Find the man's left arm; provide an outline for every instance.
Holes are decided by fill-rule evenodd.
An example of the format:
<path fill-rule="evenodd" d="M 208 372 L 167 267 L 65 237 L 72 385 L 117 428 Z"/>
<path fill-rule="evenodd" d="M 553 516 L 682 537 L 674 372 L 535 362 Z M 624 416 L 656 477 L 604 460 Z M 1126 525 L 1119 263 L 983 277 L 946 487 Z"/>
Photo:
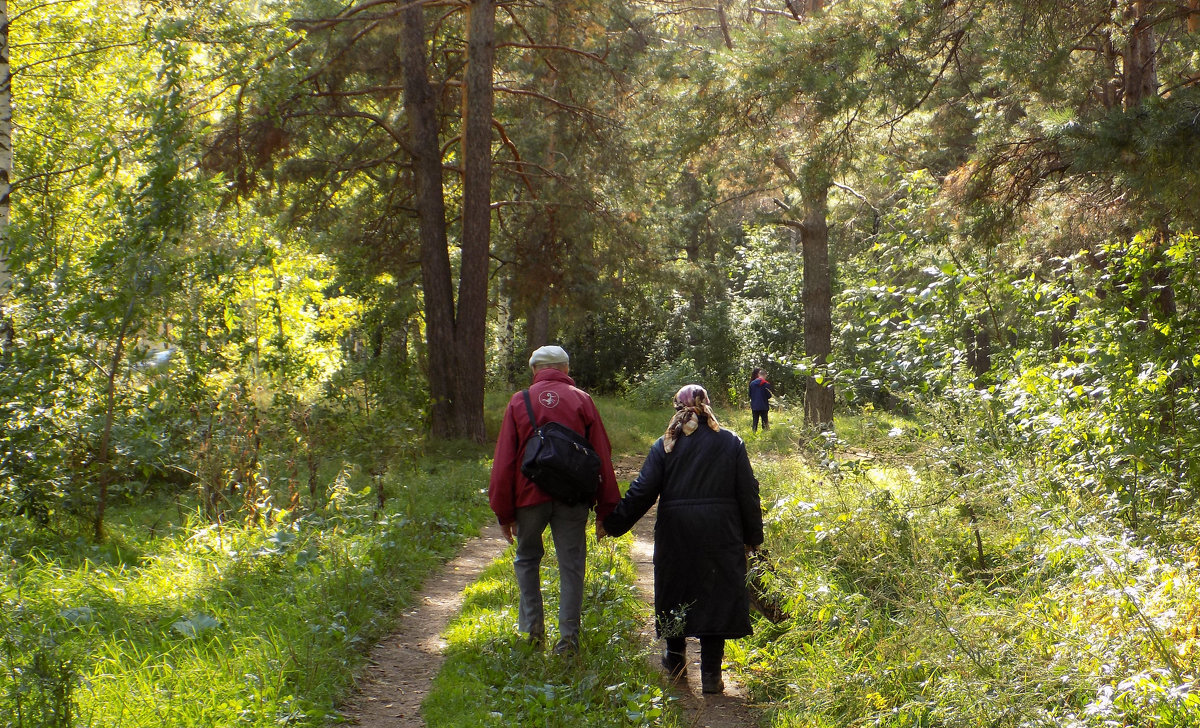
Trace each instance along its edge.
<path fill-rule="evenodd" d="M 620 494 L 612 461 L 612 447 L 603 423 L 593 401 L 588 397 L 585 401 L 585 408 L 588 419 L 587 435 L 589 442 L 601 459 L 601 480 L 595 508 L 598 521 L 601 521 L 610 514 L 620 500 Z"/>
<path fill-rule="evenodd" d="M 511 402 L 505 412 L 495 450 L 489 485 L 489 503 L 499 522 L 503 526 L 511 524 L 515 521 L 516 480 L 518 452 L 519 447 L 518 434 L 513 408 Z"/>

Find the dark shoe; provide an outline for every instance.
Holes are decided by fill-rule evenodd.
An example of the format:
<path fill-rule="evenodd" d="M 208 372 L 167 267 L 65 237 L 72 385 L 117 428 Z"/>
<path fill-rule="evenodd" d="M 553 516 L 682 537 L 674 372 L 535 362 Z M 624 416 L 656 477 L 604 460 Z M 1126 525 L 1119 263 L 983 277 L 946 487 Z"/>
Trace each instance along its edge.
<path fill-rule="evenodd" d="M 724 686 L 720 671 L 715 671 L 711 672 L 705 671 L 701 671 L 701 680 L 702 692 L 706 694 L 718 694 L 723 693 Z"/>
<path fill-rule="evenodd" d="M 668 650 L 664 650 L 661 663 L 671 679 L 676 680 L 686 677 L 687 671 L 685 659 L 683 653 L 672 652 Z"/>
<path fill-rule="evenodd" d="M 578 654 L 579 650 L 578 637 L 562 637 L 556 644 L 553 649 L 554 654 L 560 656 L 570 656 Z"/>
<path fill-rule="evenodd" d="M 541 651 L 540 650 L 544 649 L 545 643 L 545 636 L 544 632 L 538 631 L 531 631 L 528 635 L 527 642 L 532 649 Z"/>

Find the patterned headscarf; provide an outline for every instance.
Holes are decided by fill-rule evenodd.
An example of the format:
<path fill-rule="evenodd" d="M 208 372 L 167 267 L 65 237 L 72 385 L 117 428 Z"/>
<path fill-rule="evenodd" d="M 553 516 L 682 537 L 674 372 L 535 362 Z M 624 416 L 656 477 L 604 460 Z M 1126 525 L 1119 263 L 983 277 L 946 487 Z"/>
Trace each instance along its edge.
<path fill-rule="evenodd" d="M 720 431 L 720 426 L 709 404 L 709 399 L 706 391 L 701 385 L 689 384 L 679 389 L 674 399 L 676 412 L 669 424 L 663 438 L 665 452 L 670 453 L 681 433 L 685 436 L 689 436 L 697 430 L 702 419 L 706 419 L 708 427 L 714 431 Z"/>

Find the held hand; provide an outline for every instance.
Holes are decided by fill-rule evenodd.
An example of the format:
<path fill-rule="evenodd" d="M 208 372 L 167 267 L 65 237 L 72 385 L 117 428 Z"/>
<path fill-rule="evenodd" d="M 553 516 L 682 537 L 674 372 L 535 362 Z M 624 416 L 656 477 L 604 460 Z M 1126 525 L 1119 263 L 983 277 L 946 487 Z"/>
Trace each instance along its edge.
<path fill-rule="evenodd" d="M 515 523 L 510 523 L 501 525 L 502 532 L 509 544 L 514 543 Z"/>
<path fill-rule="evenodd" d="M 601 541 L 610 534 L 605 530 L 601 521 L 597 519 L 595 526 L 595 530 L 597 541 Z"/>

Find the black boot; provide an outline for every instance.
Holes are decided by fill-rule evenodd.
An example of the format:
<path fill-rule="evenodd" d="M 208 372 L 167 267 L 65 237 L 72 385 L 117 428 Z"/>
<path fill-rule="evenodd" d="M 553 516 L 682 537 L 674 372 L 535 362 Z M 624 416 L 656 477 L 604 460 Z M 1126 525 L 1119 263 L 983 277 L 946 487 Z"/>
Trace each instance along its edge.
<path fill-rule="evenodd" d="M 702 637 L 701 642 L 701 680 L 702 692 L 708 694 L 718 694 L 723 692 L 724 686 L 721 675 L 724 650 L 724 639 L 719 637 Z"/>
<path fill-rule="evenodd" d="M 664 650 L 661 662 L 663 667 L 667 672 L 670 679 L 677 680 L 686 677 L 687 670 L 685 656 L 683 652 L 675 652 L 668 649 Z"/>
<path fill-rule="evenodd" d="M 724 692 L 724 686 L 720 669 L 713 671 L 701 670 L 701 680 L 702 692 L 706 694 L 719 694 Z"/>

